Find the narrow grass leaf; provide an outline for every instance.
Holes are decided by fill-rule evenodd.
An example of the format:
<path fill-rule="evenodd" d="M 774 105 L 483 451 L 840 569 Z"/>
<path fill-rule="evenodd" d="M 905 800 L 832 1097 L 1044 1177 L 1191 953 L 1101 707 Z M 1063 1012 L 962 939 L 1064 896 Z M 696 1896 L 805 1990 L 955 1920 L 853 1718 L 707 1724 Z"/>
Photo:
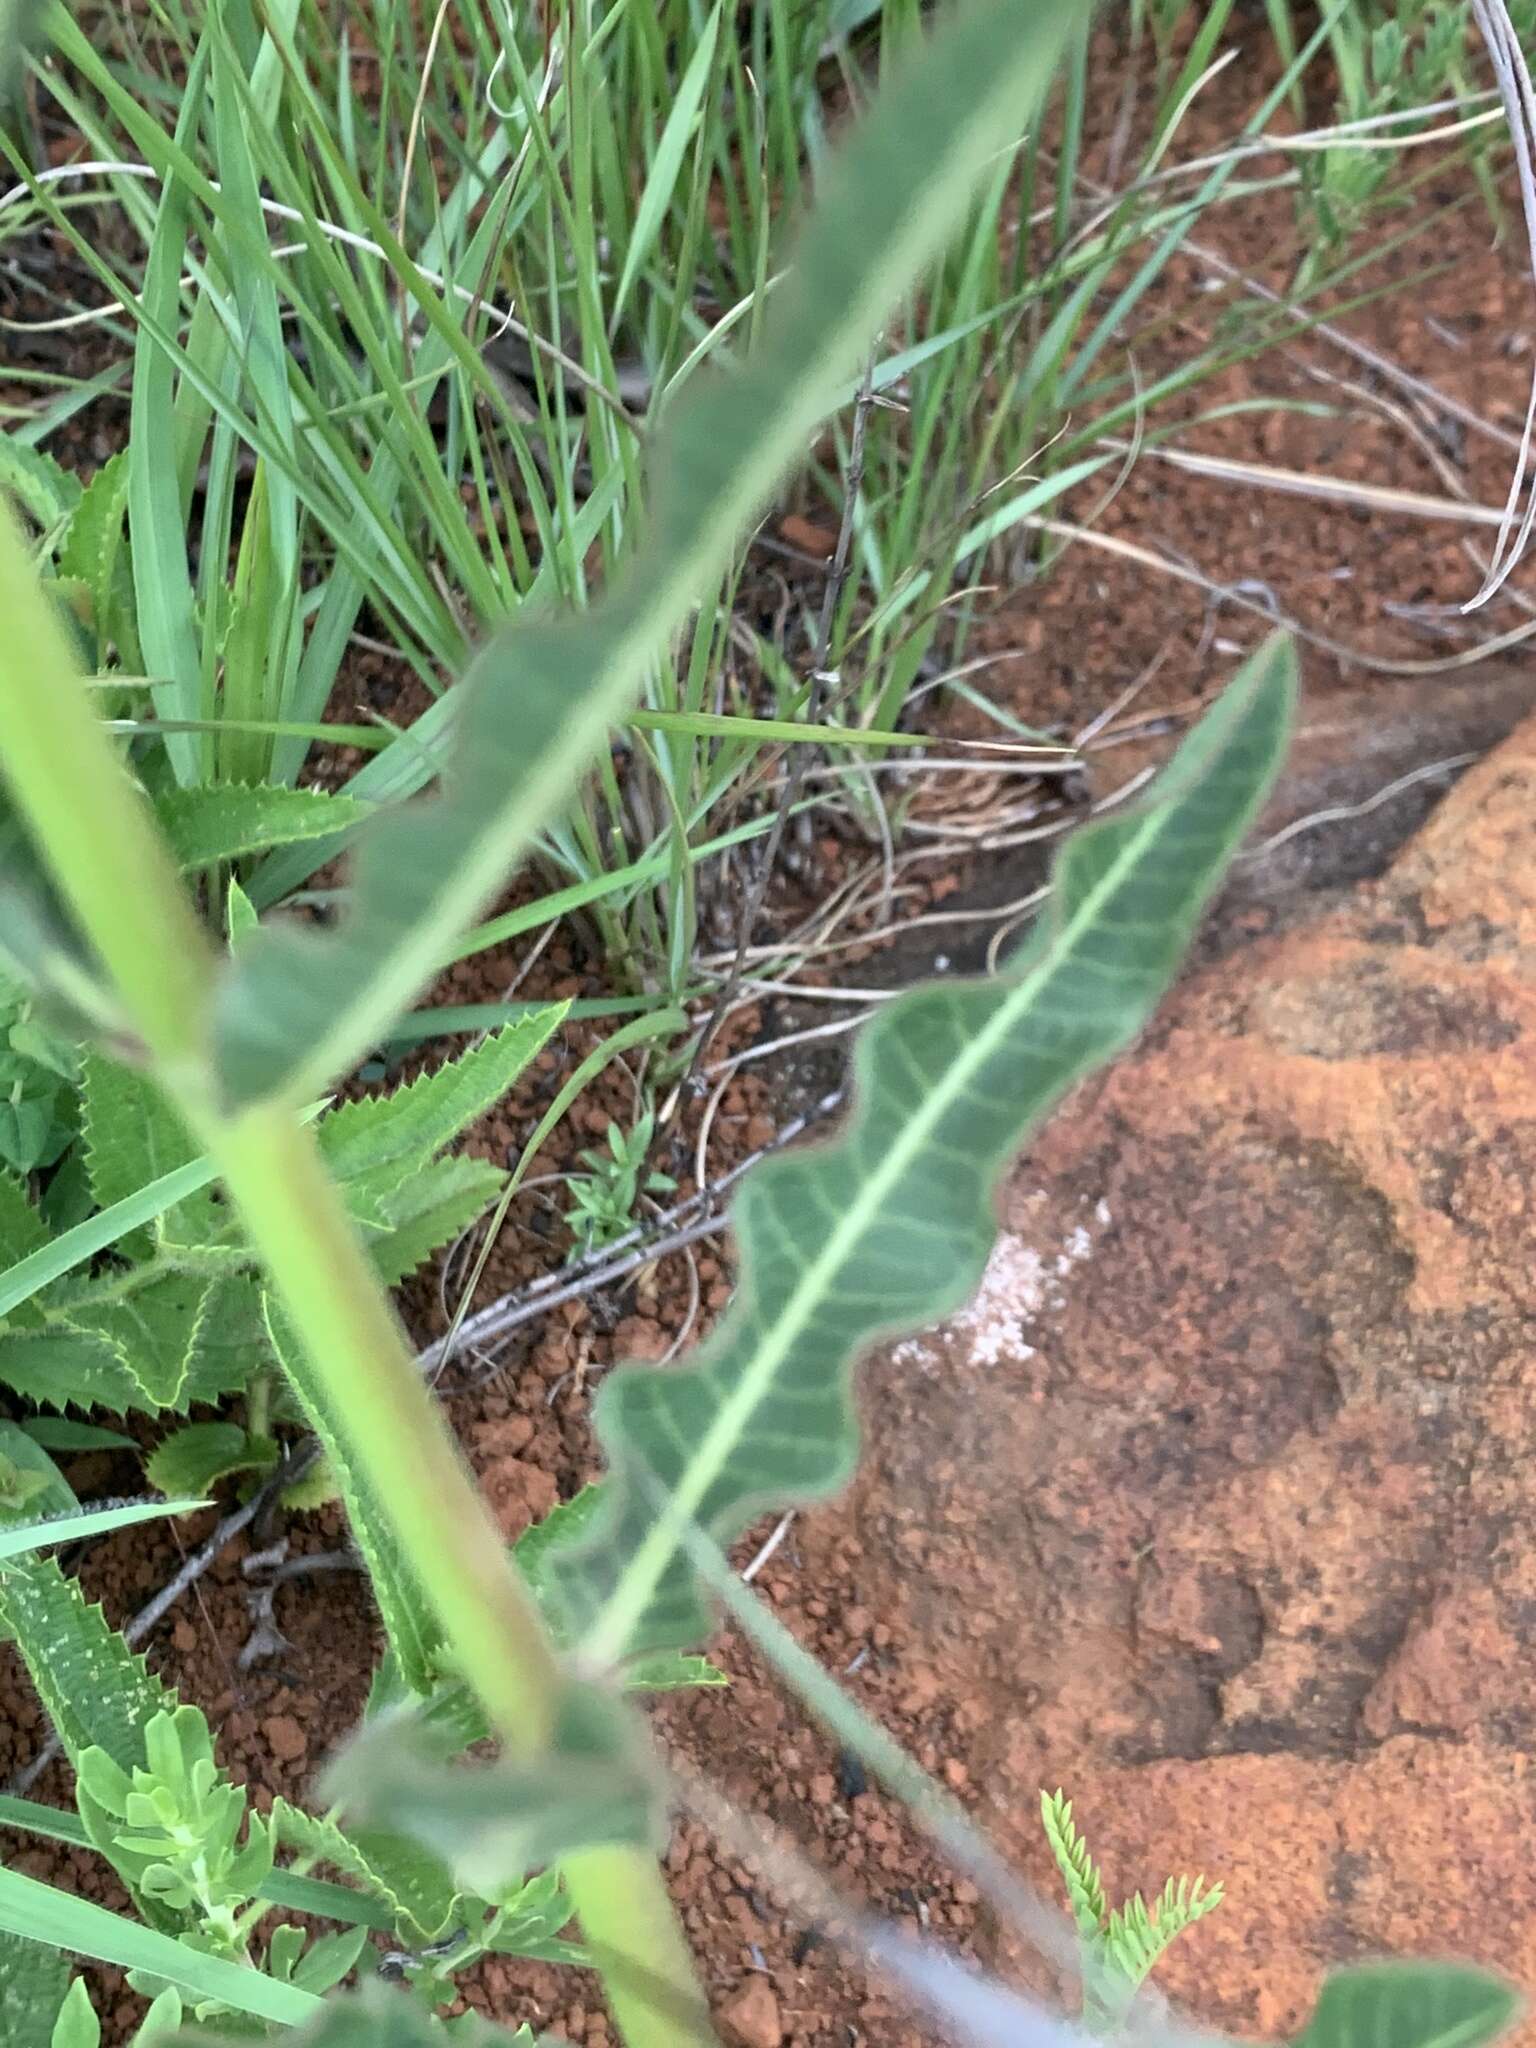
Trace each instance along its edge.
<path fill-rule="evenodd" d="M 984 0 L 949 22 L 888 90 L 827 175 L 789 278 L 773 297 L 759 348 L 746 368 L 680 400 L 664 438 L 651 538 L 606 600 L 574 620 L 511 626 L 482 652 L 459 687 L 465 706 L 446 794 L 372 823 L 359 838 L 352 907 L 336 933 L 263 928 L 229 967 L 215 1012 L 220 1077 L 230 1107 L 272 1096 L 298 1101 L 360 1057 L 433 970 L 446 938 L 466 924 L 569 792 L 659 647 L 728 560 L 738 532 L 823 416 L 897 294 L 939 248 L 994 152 L 1013 139 L 1041 101 L 1069 26 L 1081 12 L 1067 0 Z"/>
<path fill-rule="evenodd" d="M 287 2026 L 298 2026 L 323 2009 L 319 1998 L 254 1970 L 217 1958 L 110 1911 L 7 1868 L 0 1868 L 0 1931 L 172 1983 L 198 2001 L 216 2001 L 242 2013 Z"/>

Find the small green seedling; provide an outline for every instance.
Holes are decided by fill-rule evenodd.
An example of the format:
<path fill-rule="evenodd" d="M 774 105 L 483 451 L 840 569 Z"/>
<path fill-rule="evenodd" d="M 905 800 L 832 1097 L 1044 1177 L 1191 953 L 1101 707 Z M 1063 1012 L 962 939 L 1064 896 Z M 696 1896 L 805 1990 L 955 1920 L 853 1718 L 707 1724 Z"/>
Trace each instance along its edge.
<path fill-rule="evenodd" d="M 616 1121 L 608 1126 L 607 1147 L 588 1148 L 578 1156 L 590 1172 L 571 1177 L 572 1203 L 568 1218 L 575 1237 L 572 1256 L 583 1256 L 619 1240 L 633 1228 L 639 1195 L 674 1192 L 676 1180 L 660 1170 L 646 1171 L 646 1162 L 654 1138 L 655 1114 L 648 1110 L 626 1135 Z"/>
<path fill-rule="evenodd" d="M 1072 1804 L 1059 1788 L 1054 1795 L 1041 1792 L 1042 1824 L 1068 1896 L 1079 1940 L 1084 2022 L 1094 2033 L 1118 2032 L 1141 1985 L 1175 1938 L 1219 1906 L 1224 1894 L 1221 1883 L 1207 1886 L 1204 1877 L 1169 1879 L 1150 1907 L 1139 1891 L 1118 1908 L 1109 1908 L 1098 1869 L 1074 1823 Z"/>

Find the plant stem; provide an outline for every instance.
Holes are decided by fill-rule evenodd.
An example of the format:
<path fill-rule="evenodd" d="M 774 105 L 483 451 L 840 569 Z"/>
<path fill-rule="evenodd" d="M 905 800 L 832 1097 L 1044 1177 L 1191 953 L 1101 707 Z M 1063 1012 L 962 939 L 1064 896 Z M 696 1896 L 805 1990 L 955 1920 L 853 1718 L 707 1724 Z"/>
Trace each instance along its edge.
<path fill-rule="evenodd" d="M 285 1110 L 259 1105 L 232 1119 L 221 1111 L 207 1052 L 214 958 L 163 843 L 89 705 L 59 622 L 33 574 L 12 515 L 0 504 L 0 608 L 15 655 L 0 656 L 0 767 L 63 896 L 115 982 L 118 999 L 172 1101 L 220 1170 L 350 1444 L 360 1479 L 373 1494 L 497 1734 L 514 1752 L 536 1753 L 551 1735 L 562 1679 L 552 1642 L 427 1388 L 310 1133 Z M 631 1849 L 603 1847 L 571 1857 L 566 1873 L 578 1917 L 600 1952 L 614 2012 L 631 2048 L 715 2048 L 704 2001 L 655 1860 Z"/>

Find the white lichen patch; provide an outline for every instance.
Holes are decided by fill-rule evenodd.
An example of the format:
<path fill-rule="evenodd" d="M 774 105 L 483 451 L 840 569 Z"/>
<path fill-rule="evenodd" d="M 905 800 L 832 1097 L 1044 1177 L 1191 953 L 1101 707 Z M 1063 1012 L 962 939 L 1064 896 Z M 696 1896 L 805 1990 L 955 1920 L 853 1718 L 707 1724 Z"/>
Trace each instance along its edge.
<path fill-rule="evenodd" d="M 1101 1198 L 1093 1209 L 1092 1226 L 1081 1222 L 1072 1226 L 1054 1251 L 1041 1251 L 1038 1241 L 1006 1229 L 999 1235 L 974 1298 L 952 1318 L 934 1331 L 901 1341 L 892 1352 L 893 1361 L 933 1372 L 942 1362 L 987 1369 L 1008 1360 L 1028 1360 L 1036 1349 L 1024 1339 L 1023 1331 L 1065 1307 L 1067 1283 L 1074 1271 L 1091 1257 L 1097 1236 L 1111 1221 L 1108 1204 Z"/>

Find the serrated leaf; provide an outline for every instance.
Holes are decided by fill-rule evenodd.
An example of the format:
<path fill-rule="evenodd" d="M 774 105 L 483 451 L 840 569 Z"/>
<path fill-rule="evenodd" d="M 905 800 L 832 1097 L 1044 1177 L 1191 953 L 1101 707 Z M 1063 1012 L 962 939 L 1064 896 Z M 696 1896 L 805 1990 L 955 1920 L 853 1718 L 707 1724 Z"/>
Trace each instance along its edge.
<path fill-rule="evenodd" d="M 67 1512 L 77 1505 L 75 1495 L 46 1449 L 17 1424 L 7 1420 L 0 1423 L 0 1530 L 49 1515 Z"/>
<path fill-rule="evenodd" d="M 73 1765 L 86 1748 L 99 1747 L 126 1771 L 144 1761 L 143 1732 L 154 1715 L 175 1705 L 174 1699 L 107 1621 L 100 1606 L 87 1603 L 76 1582 L 65 1576 L 53 1559 L 30 1557 L 0 1565 L 0 1624 L 16 1643 L 36 1690 Z"/>
<path fill-rule="evenodd" d="M 1080 9 L 1072 0 L 987 0 L 953 16 L 882 88 L 874 109 L 818 177 L 818 204 L 769 303 L 756 353 L 741 371 L 693 380 L 658 435 L 658 482 L 645 542 L 599 604 L 566 621 L 517 621 L 492 639 L 453 694 L 459 709 L 441 797 L 394 808 L 359 834 L 348 913 L 332 933 L 266 924 L 224 972 L 216 1008 L 217 1063 L 231 1105 L 279 1095 L 301 1103 L 350 1066 L 440 963 L 447 944 L 500 886 L 509 865 L 565 802 L 665 640 L 729 563 L 739 533 L 838 398 L 896 297 L 939 250 L 987 166 L 1031 124 Z"/>
<path fill-rule="evenodd" d="M 197 1327 L 183 1394 L 183 1407 L 212 1402 L 245 1389 L 258 1368 L 274 1363 L 263 1311 L 263 1291 L 255 1274 L 241 1272 L 215 1278 L 205 1311 Z"/>
<path fill-rule="evenodd" d="M 141 666 L 135 619 L 133 584 L 125 528 L 129 474 L 127 449 L 120 450 L 101 466 L 89 482 L 71 518 L 60 556 L 60 574 L 80 579 L 89 590 L 99 647 L 110 639 L 116 643 L 123 666 L 135 669 Z"/>
<path fill-rule="evenodd" d="M 561 1002 L 524 1015 L 437 1068 L 389 1094 L 364 1097 L 342 1104 L 322 1118 L 318 1126 L 318 1143 L 331 1171 L 345 1186 L 365 1181 L 374 1197 L 391 1184 L 389 1170 L 397 1170 L 401 1178 L 426 1162 L 507 1094 L 564 1019 L 569 1005 Z"/>
<path fill-rule="evenodd" d="M 357 1476 L 347 1455 L 343 1423 L 332 1413 L 325 1389 L 281 1309 L 268 1297 L 263 1304 L 268 1340 L 340 1484 L 354 1541 L 363 1557 L 388 1640 L 405 1683 L 413 1692 L 426 1694 L 434 1681 L 441 1636 L 434 1614 L 404 1563 L 389 1522 Z"/>
<path fill-rule="evenodd" d="M 354 826 L 370 809 L 356 799 L 320 790 L 260 784 L 223 783 L 169 790 L 154 798 L 154 806 L 178 864 L 185 870 L 201 868 L 284 845 L 322 837 L 333 831 Z"/>
<path fill-rule="evenodd" d="M 73 1409 L 121 1414 L 137 1405 L 138 1385 L 121 1354 L 104 1340 L 62 1330 L 25 1330 L 0 1334 L 0 1383 L 29 1401 L 63 1411 Z"/>
<path fill-rule="evenodd" d="M 1185 742 L 1144 806 L 1083 828 L 1064 847 L 1049 908 L 1035 937 L 995 979 L 921 987 L 883 1008 L 858 1045 L 854 1109 L 840 1138 L 763 1161 L 746 1179 L 735 1212 L 743 1268 L 733 1308 L 689 1368 L 626 1368 L 604 1381 L 594 1411 L 611 1474 L 588 1536 L 551 1561 L 583 1650 L 610 1662 L 646 1649 L 687 1646 L 708 1632 L 708 1611 L 680 1541 L 695 1522 L 726 1542 L 768 1506 L 823 1496 L 847 1480 L 858 1454 L 850 1378 L 854 1359 L 877 1336 L 929 1324 L 974 1292 L 996 1233 L 993 1186 L 1028 1131 L 1077 1078 L 1121 1048 L 1146 1021 L 1283 757 L 1294 694 L 1294 659 L 1283 641 L 1271 640 Z"/>
<path fill-rule="evenodd" d="M 426 1944 L 440 1938 L 454 1922 L 462 1897 L 442 1862 L 416 1845 L 382 1830 L 340 1828 L 332 1819 L 307 1813 L 279 1797 L 273 1801 L 271 1820 L 276 1845 L 352 1880 L 365 1895 L 381 1902 L 391 1911 L 399 1938 Z"/>
<path fill-rule="evenodd" d="M 138 1391 L 138 1404 L 153 1410 L 187 1405 L 186 1391 L 200 1331 L 216 1283 L 206 1276 L 170 1270 L 115 1298 L 96 1303 L 78 1302 L 70 1306 L 67 1319 L 72 1329 L 109 1345 L 122 1360 Z"/>
<path fill-rule="evenodd" d="M 507 1176 L 487 1162 L 467 1155 L 438 1160 L 416 1170 L 382 1206 L 383 1230 L 368 1237 L 368 1253 L 383 1282 L 393 1286 L 418 1269 L 438 1249 L 453 1242 L 482 1215 L 499 1194 Z"/>
<path fill-rule="evenodd" d="M 48 1451 L 64 1453 L 137 1448 L 132 1438 L 117 1430 L 53 1417 L 28 1417 L 20 1425 L 27 1435 Z"/>
<path fill-rule="evenodd" d="M 70 1967 L 60 1952 L 9 1933 L 0 1932 L 0 2013 L 4 2013 L 7 2048 L 53 2048 L 55 2027 L 69 1990 Z"/>
<path fill-rule="evenodd" d="M 10 491 L 38 525 L 47 532 L 58 527 L 69 518 L 81 501 L 82 487 L 78 479 L 45 450 L 28 445 L 10 434 L 0 434 L 0 486 Z"/>
<path fill-rule="evenodd" d="M 82 1126 L 92 1190 L 98 1205 L 104 1208 L 132 1196 L 151 1182 L 191 1162 L 198 1154 L 182 1123 L 159 1092 L 143 1077 L 93 1051 L 87 1051 L 81 1060 Z"/>
<path fill-rule="evenodd" d="M 187 1496 L 205 1498 L 219 1481 L 239 1472 L 264 1469 L 273 1463 L 276 1449 L 269 1443 L 256 1445 L 242 1426 L 227 1422 L 201 1422 L 188 1425 L 165 1438 L 146 1462 L 145 1473 L 150 1485 L 168 1497 Z"/>
<path fill-rule="evenodd" d="M 1338 1971 L 1327 1977 L 1308 2027 L 1296 2038 L 1295 2048 L 1402 2048 L 1479 2048 L 1505 2031 L 1519 2014 L 1523 2001 L 1507 1983 L 1474 1967 L 1429 1961 L 1406 1960 L 1377 1963 Z"/>

